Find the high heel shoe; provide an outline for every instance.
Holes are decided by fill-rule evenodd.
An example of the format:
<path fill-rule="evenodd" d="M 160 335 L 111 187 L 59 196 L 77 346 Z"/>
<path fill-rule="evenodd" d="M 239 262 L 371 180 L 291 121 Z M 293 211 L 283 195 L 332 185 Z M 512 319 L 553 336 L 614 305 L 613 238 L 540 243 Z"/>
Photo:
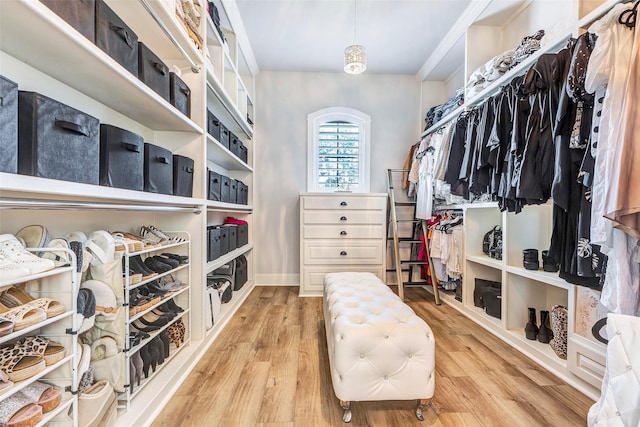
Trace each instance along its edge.
<path fill-rule="evenodd" d="M 164 363 L 165 359 L 164 345 L 162 341 L 160 340 L 159 336 L 156 336 L 152 342 L 156 349 L 158 354 L 158 365 L 162 365 Z"/>
<path fill-rule="evenodd" d="M 149 373 L 149 369 L 151 366 L 151 357 L 148 350 L 148 346 L 143 346 L 139 351 L 139 353 L 143 362 L 143 368 L 142 372 L 143 372 L 145 378 L 148 378 Z"/>
<path fill-rule="evenodd" d="M 144 363 L 141 356 L 139 351 L 135 352 L 131 358 L 135 368 L 135 377 L 130 379 L 132 387 L 132 391 L 133 391 L 133 387 L 134 379 L 139 387 L 141 379 L 143 373 L 143 369 Z"/>
<path fill-rule="evenodd" d="M 164 358 L 168 358 L 170 354 L 170 341 L 166 329 L 159 334 L 160 339 L 163 344 Z"/>
<path fill-rule="evenodd" d="M 148 353 L 150 357 L 150 365 L 153 372 L 155 373 L 158 365 L 158 361 L 160 356 L 157 346 L 151 341 L 148 345 L 144 346 L 148 348 Z"/>

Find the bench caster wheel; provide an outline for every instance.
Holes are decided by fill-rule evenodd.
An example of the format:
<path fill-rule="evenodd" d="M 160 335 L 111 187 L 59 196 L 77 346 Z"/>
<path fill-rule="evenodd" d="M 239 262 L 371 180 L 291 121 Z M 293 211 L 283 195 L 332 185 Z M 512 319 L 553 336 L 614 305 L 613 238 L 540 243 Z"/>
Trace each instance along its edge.
<path fill-rule="evenodd" d="M 343 422 L 347 423 L 351 423 L 350 422 L 352 418 L 352 414 L 350 410 L 350 402 L 348 401 L 340 401 L 341 406 L 344 410 L 343 418 Z"/>
<path fill-rule="evenodd" d="M 432 399 L 422 399 L 418 401 L 418 404 L 416 410 L 416 416 L 419 421 L 424 421 L 425 418 L 423 412 L 430 403 Z"/>

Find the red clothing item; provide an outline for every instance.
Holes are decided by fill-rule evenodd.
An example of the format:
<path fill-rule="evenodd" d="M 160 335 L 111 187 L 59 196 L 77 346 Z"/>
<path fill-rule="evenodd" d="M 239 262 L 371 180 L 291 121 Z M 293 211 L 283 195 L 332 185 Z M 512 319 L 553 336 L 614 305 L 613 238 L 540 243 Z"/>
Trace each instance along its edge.
<path fill-rule="evenodd" d="M 239 219 L 232 217 L 227 217 L 224 222 L 224 224 L 235 224 L 237 225 L 248 224 L 247 221 Z"/>

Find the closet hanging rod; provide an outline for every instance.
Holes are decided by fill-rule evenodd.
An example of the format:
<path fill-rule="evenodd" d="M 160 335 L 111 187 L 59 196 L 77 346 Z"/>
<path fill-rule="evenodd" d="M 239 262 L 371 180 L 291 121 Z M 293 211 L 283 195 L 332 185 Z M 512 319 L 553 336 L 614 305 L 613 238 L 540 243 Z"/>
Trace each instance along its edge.
<path fill-rule="evenodd" d="M 169 39 L 173 45 L 177 48 L 181 55 L 188 61 L 191 66 L 191 70 L 195 73 L 199 73 L 201 71 L 201 67 L 193 61 L 183 48 L 178 42 L 155 11 L 148 2 L 147 0 L 139 0 L 140 2 L 147 11 Z"/>
<path fill-rule="evenodd" d="M 137 211 L 160 212 L 190 212 L 196 214 L 201 214 L 201 209 L 197 206 L 176 206 L 121 204 L 116 204 L 76 201 L 35 200 L 3 198 L 0 201 L 0 210 L 22 210 L 26 209 L 53 210 L 87 210 L 110 211 Z"/>

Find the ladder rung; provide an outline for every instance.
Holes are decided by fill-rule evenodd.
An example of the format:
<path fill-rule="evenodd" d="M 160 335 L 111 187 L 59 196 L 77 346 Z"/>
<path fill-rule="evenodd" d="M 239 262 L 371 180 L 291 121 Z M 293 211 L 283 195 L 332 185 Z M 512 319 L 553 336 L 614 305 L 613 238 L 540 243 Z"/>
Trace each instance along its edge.
<path fill-rule="evenodd" d="M 385 272 L 391 272 L 395 273 L 398 271 L 394 268 L 390 268 L 385 270 L 387 271 Z M 407 269 L 403 269 L 402 268 L 401 272 L 407 273 L 411 271 Z"/>
<path fill-rule="evenodd" d="M 421 243 L 421 240 L 412 238 L 410 237 L 399 237 L 398 240 L 399 242 L 408 243 L 406 242 L 413 243 Z M 395 239 L 391 236 L 387 237 L 387 240 L 393 240 Z"/>
<path fill-rule="evenodd" d="M 430 284 L 425 281 L 421 281 L 419 282 L 403 282 L 403 285 L 406 286 L 430 286 Z"/>
<path fill-rule="evenodd" d="M 428 265 L 428 263 L 427 261 L 409 260 L 401 260 L 401 264 L 412 265 Z"/>
<path fill-rule="evenodd" d="M 416 202 L 395 202 L 395 206 L 415 206 L 416 204 Z"/>
<path fill-rule="evenodd" d="M 397 222 L 407 222 L 416 223 L 422 220 L 418 219 L 397 219 L 396 223 Z"/>

